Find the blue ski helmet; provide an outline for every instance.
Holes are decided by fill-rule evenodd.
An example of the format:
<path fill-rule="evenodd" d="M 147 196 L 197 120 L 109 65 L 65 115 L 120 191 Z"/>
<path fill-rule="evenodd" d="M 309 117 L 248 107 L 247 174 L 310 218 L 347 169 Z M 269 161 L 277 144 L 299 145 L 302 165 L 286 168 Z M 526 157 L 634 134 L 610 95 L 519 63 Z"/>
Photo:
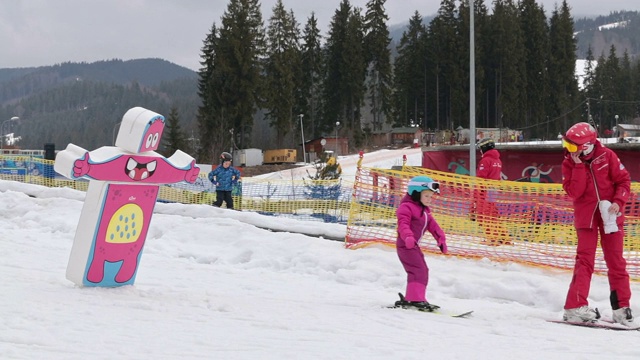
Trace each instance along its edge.
<path fill-rule="evenodd" d="M 439 187 L 439 183 L 435 181 L 429 177 L 425 176 L 416 176 L 410 180 L 408 184 L 407 192 L 411 197 L 416 191 L 418 195 L 424 190 L 430 190 L 436 193 L 440 194 Z"/>

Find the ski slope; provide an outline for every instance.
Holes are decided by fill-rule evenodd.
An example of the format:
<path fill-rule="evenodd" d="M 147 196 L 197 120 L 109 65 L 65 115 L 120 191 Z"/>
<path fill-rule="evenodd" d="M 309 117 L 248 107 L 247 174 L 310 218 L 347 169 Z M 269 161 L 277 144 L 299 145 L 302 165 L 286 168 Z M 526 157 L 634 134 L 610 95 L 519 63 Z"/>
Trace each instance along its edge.
<path fill-rule="evenodd" d="M 393 166 L 403 166 L 403 156 L 407 157 L 407 166 L 422 166 L 422 152 L 420 148 L 406 148 L 394 150 L 382 150 L 370 153 L 365 153 L 363 157 L 362 166 L 365 167 L 390 168 Z M 315 174 L 315 169 L 312 164 L 303 165 L 302 162 L 300 167 L 282 171 L 257 176 L 254 178 L 267 179 L 301 179 L 309 177 L 309 173 Z M 338 156 L 338 162 L 342 169 L 342 173 L 341 178 L 345 181 L 354 182 L 357 167 L 357 163 L 359 159 L 359 155 L 350 155 L 346 156 Z"/>
<path fill-rule="evenodd" d="M 398 292 L 404 292 L 405 275 L 393 249 L 377 246 L 347 251 L 340 242 L 324 240 L 322 236 L 344 234 L 345 226 L 277 218 L 278 229 L 318 234 L 311 236 L 260 229 L 275 222 L 274 218 L 202 205 L 157 204 L 134 286 L 115 288 L 80 288 L 65 279 L 65 271 L 84 196 L 82 192 L 0 181 L 0 247 L 2 251 L 0 293 L 0 359 L 389 359 L 632 359 L 639 359 L 638 332 L 621 332 L 565 326 L 544 321 L 561 317 L 565 294 L 572 276 L 570 272 L 476 259 L 463 259 L 442 255 L 426 255 L 431 270 L 427 299 L 451 312 L 474 310 L 472 318 L 463 319 L 384 307 L 396 301 Z M 605 315 L 610 315 L 608 282 L 604 276 L 594 276 L 590 300 Z M 639 297 L 632 297 L 632 308 L 640 315 Z M 640 295 L 640 285 L 632 283 L 632 292 Z M 396 160 L 386 156 L 379 164 Z M 340 159 L 342 165 L 351 159 Z"/>

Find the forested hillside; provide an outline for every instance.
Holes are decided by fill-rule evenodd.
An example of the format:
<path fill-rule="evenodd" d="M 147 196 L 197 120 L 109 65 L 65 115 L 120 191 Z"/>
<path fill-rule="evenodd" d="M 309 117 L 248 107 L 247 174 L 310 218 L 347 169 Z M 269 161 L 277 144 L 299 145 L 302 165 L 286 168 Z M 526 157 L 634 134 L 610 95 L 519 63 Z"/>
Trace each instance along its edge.
<path fill-rule="evenodd" d="M 143 106 L 167 116 L 172 107 L 176 108 L 181 120 L 182 129 L 190 133 L 195 122 L 195 114 L 198 104 L 196 73 L 190 70 L 160 59 L 141 59 L 129 61 L 113 60 L 92 63 L 67 63 L 51 66 L 34 68 L 0 69 L 0 101 L 3 105 L 0 111 L 0 120 L 18 116 L 22 119 L 19 123 L 9 122 L 3 128 L 5 133 L 13 132 L 22 137 L 20 148 L 41 149 L 44 143 L 55 143 L 57 148 L 63 147 L 70 142 L 89 149 L 112 144 L 117 125 L 126 111 L 133 106 Z"/>
<path fill-rule="evenodd" d="M 596 59 L 603 54 L 608 55 L 611 46 L 615 46 L 617 57 L 622 57 L 626 50 L 631 58 L 637 58 L 640 53 L 640 13 L 637 11 L 620 11 L 593 18 L 588 18 L 576 19 L 575 24 L 575 29 L 577 41 L 577 54 L 579 59 L 586 59 L 589 48 L 590 46 Z"/>

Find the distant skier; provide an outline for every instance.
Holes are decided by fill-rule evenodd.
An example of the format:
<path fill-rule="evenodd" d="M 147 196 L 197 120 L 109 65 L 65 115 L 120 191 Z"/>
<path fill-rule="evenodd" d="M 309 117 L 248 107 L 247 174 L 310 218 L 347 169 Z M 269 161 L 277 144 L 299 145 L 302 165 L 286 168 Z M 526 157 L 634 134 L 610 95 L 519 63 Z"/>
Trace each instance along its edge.
<path fill-rule="evenodd" d="M 439 193 L 439 184 L 426 176 L 416 176 L 409 181 L 407 193 L 402 199 L 396 212 L 398 236 L 396 242 L 397 254 L 407 274 L 407 281 L 406 294 L 395 306 L 411 306 L 425 309 L 430 307 L 426 297 L 426 289 L 429 277 L 429 270 L 418 242 L 425 232 L 429 231 L 435 239 L 442 253 L 447 254 L 447 247 L 445 234 L 431 214 L 429 206 L 433 193 Z"/>
<path fill-rule="evenodd" d="M 595 257 L 599 234 L 605 262 L 608 269 L 608 278 L 611 291 L 610 300 L 613 311 L 613 320 L 618 323 L 629 326 L 635 325 L 630 305 L 631 292 L 628 273 L 626 269 L 626 261 L 623 256 L 624 244 L 624 215 L 622 210 L 630 195 L 630 175 L 615 153 L 598 142 L 596 129 L 588 123 L 581 122 L 572 126 L 566 133 L 562 141 L 565 151 L 562 165 L 563 187 L 567 194 L 573 199 L 574 211 L 574 222 L 578 239 L 576 260 L 572 279 L 565 302 L 563 320 L 573 322 L 582 322 L 595 321 L 599 316 L 598 312 L 587 305 L 591 279 L 594 269 Z"/>
<path fill-rule="evenodd" d="M 232 195 L 233 186 L 240 180 L 241 176 L 240 172 L 235 167 L 231 166 L 232 158 L 231 154 L 227 152 L 223 152 L 220 158 L 221 164 L 218 166 L 208 174 L 208 179 L 213 183 L 216 188 L 216 201 L 212 204 L 217 207 L 220 207 L 224 201 L 228 209 L 233 209 L 234 205 Z"/>

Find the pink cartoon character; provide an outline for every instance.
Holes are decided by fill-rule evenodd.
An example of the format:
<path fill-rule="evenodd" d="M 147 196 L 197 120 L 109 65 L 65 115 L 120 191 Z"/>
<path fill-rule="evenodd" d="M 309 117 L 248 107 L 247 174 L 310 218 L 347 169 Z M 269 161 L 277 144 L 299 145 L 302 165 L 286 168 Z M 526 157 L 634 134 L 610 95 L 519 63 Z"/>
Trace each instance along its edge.
<path fill-rule="evenodd" d="M 191 156 L 179 150 L 168 159 L 157 153 L 165 123 L 164 117 L 147 109 L 136 107 L 131 109 L 123 116 L 115 146 L 102 147 L 91 152 L 72 144 L 57 154 L 54 166 L 55 171 L 70 179 L 89 178 L 89 186 L 72 248 L 66 275 L 68 279 L 79 285 L 109 287 L 130 284 L 134 281 L 160 185 L 183 182 L 194 183 L 199 175 L 199 169 Z"/>

